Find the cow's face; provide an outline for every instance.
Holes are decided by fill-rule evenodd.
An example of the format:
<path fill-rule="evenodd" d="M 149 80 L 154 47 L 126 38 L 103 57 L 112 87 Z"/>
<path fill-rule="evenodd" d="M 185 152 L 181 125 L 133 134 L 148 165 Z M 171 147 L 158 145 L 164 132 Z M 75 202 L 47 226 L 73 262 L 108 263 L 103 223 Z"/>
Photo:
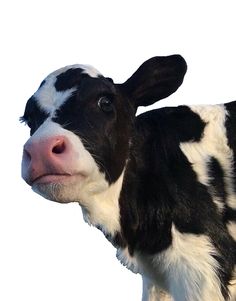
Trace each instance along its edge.
<path fill-rule="evenodd" d="M 22 175 L 26 182 L 37 192 L 49 199 L 62 202 L 78 201 L 104 190 L 118 179 L 124 169 L 128 153 L 130 132 L 132 120 L 131 116 L 134 115 L 134 110 L 127 99 L 122 95 L 120 90 L 111 80 L 104 77 L 96 70 L 82 65 L 74 65 L 56 71 L 48 76 L 42 83 L 36 93 L 31 97 L 27 103 L 23 119 L 29 126 L 31 130 L 31 138 L 25 143 L 22 164 Z"/>
<path fill-rule="evenodd" d="M 89 200 L 93 196 L 106 191 L 121 178 L 129 157 L 129 150 L 134 129 L 134 121 L 136 109 L 140 105 L 148 105 L 173 93 L 182 82 L 186 69 L 186 65 L 183 59 L 178 56 L 152 58 L 144 63 L 134 74 L 131 78 L 121 85 L 114 84 L 111 79 L 105 78 L 96 70 L 90 67 L 82 65 L 69 66 L 58 70 L 49 75 L 42 83 L 36 93 L 28 100 L 23 118 L 31 130 L 31 136 L 24 146 L 22 165 L 22 177 L 38 193 L 51 200 L 62 202 L 78 201 L 82 203 Z"/>

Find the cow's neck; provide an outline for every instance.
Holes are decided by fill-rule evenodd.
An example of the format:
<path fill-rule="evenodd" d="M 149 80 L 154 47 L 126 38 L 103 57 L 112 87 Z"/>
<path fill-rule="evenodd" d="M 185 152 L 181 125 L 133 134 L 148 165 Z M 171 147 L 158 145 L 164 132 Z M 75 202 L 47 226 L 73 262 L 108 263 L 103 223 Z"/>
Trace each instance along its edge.
<path fill-rule="evenodd" d="M 117 233 L 119 233 L 121 229 L 120 224 L 120 215 L 119 200 L 120 194 L 122 187 L 124 175 L 124 170 L 119 178 L 106 189 L 98 194 L 93 195 L 87 204 L 90 206 L 82 207 L 83 211 L 84 218 L 86 222 L 93 225 L 101 230 L 106 236 L 111 237 L 115 237 Z"/>

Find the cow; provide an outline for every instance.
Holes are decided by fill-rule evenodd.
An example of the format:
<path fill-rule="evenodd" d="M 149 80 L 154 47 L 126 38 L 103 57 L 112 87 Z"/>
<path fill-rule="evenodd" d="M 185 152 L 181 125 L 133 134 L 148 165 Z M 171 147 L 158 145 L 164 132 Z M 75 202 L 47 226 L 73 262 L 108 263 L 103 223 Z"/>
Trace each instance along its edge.
<path fill-rule="evenodd" d="M 178 55 L 154 57 L 144 62 L 128 80 L 121 84 L 117 84 L 89 65 L 70 65 L 55 71 L 45 78 L 38 89 L 27 102 L 22 120 L 30 127 L 30 137 L 23 147 L 22 176 L 35 192 L 47 199 L 61 203 L 78 202 L 82 209 L 84 221 L 100 229 L 117 250 L 117 258 L 131 271 L 141 274 L 143 281 L 143 301 L 171 300 L 178 301 L 232 301 L 236 299 L 236 102 L 214 105 L 184 105 L 150 110 L 138 115 L 136 113 L 139 106 L 148 106 L 174 93 L 182 83 L 188 66 L 182 56 Z"/>

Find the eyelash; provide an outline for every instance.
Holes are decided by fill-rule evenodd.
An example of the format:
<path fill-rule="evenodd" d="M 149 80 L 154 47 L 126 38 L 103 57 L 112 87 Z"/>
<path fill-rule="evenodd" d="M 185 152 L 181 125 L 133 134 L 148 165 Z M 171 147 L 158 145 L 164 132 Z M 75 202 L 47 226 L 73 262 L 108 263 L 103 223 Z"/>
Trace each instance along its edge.
<path fill-rule="evenodd" d="M 23 116 L 22 115 L 19 119 L 20 123 L 28 124 L 27 123 L 27 121 L 25 117 Z"/>
<path fill-rule="evenodd" d="M 27 118 L 23 116 L 19 118 L 19 121 L 25 125 L 27 125 L 30 129 L 32 126 L 30 119 L 27 119 Z"/>

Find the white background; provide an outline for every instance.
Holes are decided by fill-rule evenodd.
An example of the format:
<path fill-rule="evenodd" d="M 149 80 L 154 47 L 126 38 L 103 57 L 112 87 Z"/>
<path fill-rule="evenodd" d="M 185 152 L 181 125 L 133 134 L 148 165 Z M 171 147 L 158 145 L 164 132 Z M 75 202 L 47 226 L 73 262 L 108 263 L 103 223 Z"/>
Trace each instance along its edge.
<path fill-rule="evenodd" d="M 1 1 L 0 14 L 0 84 L 0 128 L 1 132 L 0 157 L 1 176 L 0 221 L 0 301 L 49 301 L 140 300 L 141 292 L 141 279 L 121 266 L 115 258 L 115 250 L 105 239 L 99 231 L 84 224 L 78 204 L 62 205 L 47 201 L 33 193 L 20 177 L 20 163 L 23 143 L 28 137 L 28 129 L 17 121 L 23 113 L 25 103 L 48 73 L 62 66 L 75 63 L 87 63 L 93 65 L 105 75 L 113 78 L 115 82 L 125 81 L 144 60 L 156 55 L 183 54 L 188 64 L 188 70 L 183 86 L 169 98 L 158 103 L 159 106 L 183 104 L 218 103 L 236 99 L 236 9 L 231 1 L 190 1 L 137 1 L 122 0 L 116 1 L 93 0 L 42 1 Z"/>

